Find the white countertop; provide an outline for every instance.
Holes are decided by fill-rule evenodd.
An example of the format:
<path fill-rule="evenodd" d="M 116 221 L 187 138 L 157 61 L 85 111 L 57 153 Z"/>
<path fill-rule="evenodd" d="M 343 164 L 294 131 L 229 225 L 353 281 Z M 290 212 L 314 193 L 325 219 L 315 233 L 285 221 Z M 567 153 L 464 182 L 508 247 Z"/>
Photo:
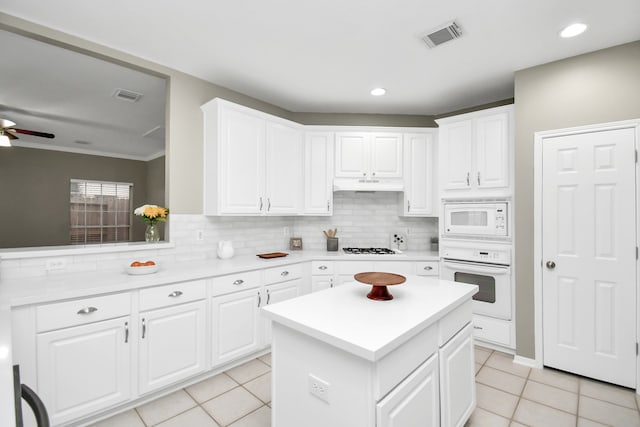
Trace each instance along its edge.
<path fill-rule="evenodd" d="M 370 361 L 377 361 L 429 325 L 437 321 L 451 310 L 471 298 L 477 291 L 477 286 L 421 276 L 407 276 L 407 281 L 400 285 L 387 287 L 394 298 L 389 301 L 373 301 L 366 297 L 372 286 L 353 281 L 341 286 L 302 296 L 294 299 L 273 304 L 262 308 L 263 312 L 274 321 Z"/>
<path fill-rule="evenodd" d="M 349 255 L 341 252 L 311 251 L 291 252 L 286 257 L 270 259 L 261 259 L 254 256 L 238 256 L 227 260 L 213 259 L 202 261 L 176 262 L 169 264 L 161 264 L 158 273 L 134 276 L 126 274 L 124 262 L 121 268 L 114 270 L 78 272 L 72 273 L 58 273 L 35 278 L 2 280 L 0 275 L 0 290 L 12 307 L 49 302 L 86 296 L 133 290 L 147 287 L 224 275 L 238 272 L 279 266 L 316 260 L 381 261 L 418 261 L 439 260 L 437 252 L 409 252 L 391 255 Z"/>

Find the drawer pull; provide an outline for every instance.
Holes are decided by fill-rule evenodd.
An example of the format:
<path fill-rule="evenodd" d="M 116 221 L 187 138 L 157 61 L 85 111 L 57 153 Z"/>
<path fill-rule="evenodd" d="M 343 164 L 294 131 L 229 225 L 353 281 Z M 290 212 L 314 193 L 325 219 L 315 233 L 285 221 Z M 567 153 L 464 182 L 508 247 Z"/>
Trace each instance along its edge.
<path fill-rule="evenodd" d="M 268 289 L 266 291 L 267 295 L 267 299 L 266 304 L 268 305 L 270 301 L 270 293 Z"/>
<path fill-rule="evenodd" d="M 260 307 L 261 303 L 261 295 L 259 291 L 257 292 L 258 298 L 258 303 L 257 307 Z"/>
<path fill-rule="evenodd" d="M 89 306 L 91 307 L 86 307 L 82 309 L 81 309 L 76 313 L 79 315 L 87 315 L 97 311 L 98 309 L 95 307 Z"/>
<path fill-rule="evenodd" d="M 317 268 L 320 270 L 327 270 L 328 267 L 324 265 L 322 265 Z"/>
<path fill-rule="evenodd" d="M 142 339 L 144 339 L 146 334 L 146 323 L 144 318 L 142 318 Z"/>
<path fill-rule="evenodd" d="M 477 326 L 474 325 L 473 328 L 479 330 L 483 330 L 483 327 Z"/>
<path fill-rule="evenodd" d="M 289 272 L 285 270 L 286 271 L 282 271 L 281 274 L 281 276 L 288 276 L 289 274 Z"/>
<path fill-rule="evenodd" d="M 129 326 L 128 322 L 125 322 L 125 343 L 128 343 L 129 335 Z"/>
<path fill-rule="evenodd" d="M 244 280 L 240 279 L 238 279 L 234 281 L 233 284 L 234 285 L 240 285 L 244 283 Z"/>
<path fill-rule="evenodd" d="M 424 270 L 429 271 L 433 270 L 433 267 L 431 266 L 426 266 L 425 265 Z"/>
<path fill-rule="evenodd" d="M 183 293 L 182 291 L 175 291 L 171 293 L 167 296 L 170 297 L 178 297 L 184 294 Z"/>

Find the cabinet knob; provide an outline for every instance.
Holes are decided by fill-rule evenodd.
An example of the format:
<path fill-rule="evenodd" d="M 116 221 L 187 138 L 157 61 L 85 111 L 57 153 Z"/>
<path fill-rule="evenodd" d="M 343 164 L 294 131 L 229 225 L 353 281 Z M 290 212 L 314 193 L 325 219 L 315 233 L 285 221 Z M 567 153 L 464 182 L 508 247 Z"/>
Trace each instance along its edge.
<path fill-rule="evenodd" d="M 555 262 L 553 261 L 547 261 L 546 263 L 546 267 L 551 270 L 555 268 L 556 266 Z"/>
<path fill-rule="evenodd" d="M 426 266 L 425 265 L 424 270 L 429 271 L 433 270 L 433 267 L 431 266 Z"/>
<path fill-rule="evenodd" d="M 77 314 L 80 315 L 87 315 L 97 311 L 98 309 L 98 308 L 91 306 L 90 307 L 86 307 L 79 310 L 78 310 Z"/>
<path fill-rule="evenodd" d="M 317 268 L 320 270 L 327 270 L 328 267 L 324 265 L 322 265 Z"/>
<path fill-rule="evenodd" d="M 184 294 L 183 293 L 182 291 L 175 291 L 171 293 L 167 296 L 170 297 L 178 297 Z"/>
<path fill-rule="evenodd" d="M 281 276 L 285 276 L 289 275 L 289 272 L 285 270 L 286 271 L 282 271 L 281 274 Z"/>
<path fill-rule="evenodd" d="M 234 285 L 240 285 L 244 283 L 244 280 L 240 279 L 238 279 L 234 281 L 233 284 Z"/>

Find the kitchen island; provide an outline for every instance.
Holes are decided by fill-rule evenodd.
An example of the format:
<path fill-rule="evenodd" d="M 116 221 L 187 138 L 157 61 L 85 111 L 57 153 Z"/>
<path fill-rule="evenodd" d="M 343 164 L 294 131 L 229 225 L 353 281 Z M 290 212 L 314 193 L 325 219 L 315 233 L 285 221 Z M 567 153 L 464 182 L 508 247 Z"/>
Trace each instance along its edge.
<path fill-rule="evenodd" d="M 474 355 L 471 322 L 472 316 L 471 299 L 478 286 L 419 276 L 409 276 L 404 284 L 389 288 L 394 298 L 389 301 L 376 301 L 366 298 L 371 286 L 355 282 L 264 307 L 263 312 L 273 322 L 272 349 L 272 425 L 280 427 L 315 426 L 383 427 L 388 426 L 463 426 L 475 407 Z"/>

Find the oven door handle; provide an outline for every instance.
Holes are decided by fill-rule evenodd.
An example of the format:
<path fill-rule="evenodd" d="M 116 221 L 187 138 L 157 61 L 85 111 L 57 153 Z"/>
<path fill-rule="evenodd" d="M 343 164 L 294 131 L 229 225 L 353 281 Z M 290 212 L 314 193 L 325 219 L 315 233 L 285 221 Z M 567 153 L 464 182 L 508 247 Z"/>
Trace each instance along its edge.
<path fill-rule="evenodd" d="M 460 272 L 468 272 L 499 275 L 504 274 L 509 274 L 510 267 L 499 267 L 484 265 L 480 266 L 467 264 L 468 263 L 462 263 L 448 262 L 446 261 L 442 263 L 445 267 L 456 270 Z"/>

